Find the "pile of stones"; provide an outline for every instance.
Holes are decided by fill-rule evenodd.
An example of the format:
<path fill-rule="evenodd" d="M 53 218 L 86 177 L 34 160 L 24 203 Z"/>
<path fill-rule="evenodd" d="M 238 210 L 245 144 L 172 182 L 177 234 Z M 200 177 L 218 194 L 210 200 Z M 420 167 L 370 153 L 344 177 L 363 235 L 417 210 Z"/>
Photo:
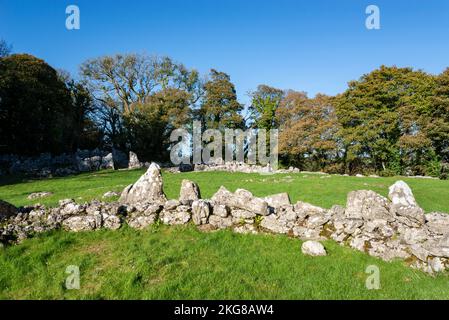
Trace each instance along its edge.
<path fill-rule="evenodd" d="M 171 225 L 193 224 L 204 231 L 231 229 L 235 232 L 249 234 L 265 233 L 282 234 L 306 241 L 302 246 L 303 252 L 313 255 L 323 255 L 327 253 L 319 241 L 331 239 L 341 244 L 387 261 L 401 259 L 409 265 L 429 273 L 441 272 L 449 267 L 449 214 L 438 212 L 425 213 L 418 205 L 409 186 L 401 180 L 390 187 L 388 198 L 368 190 L 353 191 L 348 194 L 346 207 L 335 205 L 329 210 L 300 201 L 292 205 L 287 192 L 262 198 L 256 197 L 249 191 L 240 188 L 233 193 L 222 186 L 210 199 L 202 199 L 200 190 L 197 183 L 183 179 L 179 199 L 168 199 L 164 193 L 160 167 L 153 163 L 137 182 L 125 188 L 117 202 L 108 203 L 97 201 L 78 205 L 74 200 L 61 200 L 57 208 L 47 208 L 41 205 L 18 208 L 0 200 L 0 242 L 4 244 L 13 244 L 39 233 L 55 229 L 62 229 L 73 232 L 90 231 L 102 228 L 117 230 L 125 223 L 133 228 L 142 229 L 156 223 Z"/>

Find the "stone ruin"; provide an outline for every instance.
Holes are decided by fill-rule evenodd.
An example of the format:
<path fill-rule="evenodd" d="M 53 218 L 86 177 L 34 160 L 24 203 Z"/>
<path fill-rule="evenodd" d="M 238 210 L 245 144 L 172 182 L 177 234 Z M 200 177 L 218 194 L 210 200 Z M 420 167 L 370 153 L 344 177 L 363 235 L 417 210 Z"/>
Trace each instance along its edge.
<path fill-rule="evenodd" d="M 449 217 L 447 213 L 434 212 L 425 214 L 416 201 L 410 188 L 405 182 L 399 181 L 390 187 L 388 199 L 370 190 L 353 191 L 348 194 L 346 207 L 336 205 L 329 209 L 325 209 L 303 202 L 291 203 L 288 194 L 282 193 L 262 198 L 256 197 L 249 191 L 241 189 L 232 192 L 222 187 L 209 199 L 201 199 L 200 189 L 196 183 L 186 180 L 182 181 L 179 200 L 168 200 L 163 191 L 163 183 L 159 165 L 152 163 L 145 174 L 135 183 L 125 188 L 117 202 L 106 203 L 95 200 L 89 203 L 79 204 L 72 200 L 61 200 L 57 208 L 47 208 L 41 205 L 18 208 L 0 200 L 0 241 L 1 245 L 17 243 L 38 233 L 54 229 L 62 229 L 73 232 L 90 231 L 102 228 L 116 230 L 126 223 L 132 228 L 143 229 L 159 221 L 167 225 L 181 225 L 192 223 L 205 232 L 223 229 L 231 229 L 235 232 L 252 234 L 263 233 L 282 234 L 308 241 L 302 244 L 302 249 L 305 254 L 318 256 L 327 254 L 324 247 L 319 241 L 331 239 L 343 245 L 387 261 L 402 259 L 406 264 L 429 273 L 441 272 L 449 268 Z"/>

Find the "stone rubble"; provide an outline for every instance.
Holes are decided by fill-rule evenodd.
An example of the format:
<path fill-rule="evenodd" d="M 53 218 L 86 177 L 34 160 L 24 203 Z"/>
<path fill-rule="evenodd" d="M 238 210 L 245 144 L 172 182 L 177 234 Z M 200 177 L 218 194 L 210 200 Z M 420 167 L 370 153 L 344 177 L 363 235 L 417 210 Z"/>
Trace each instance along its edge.
<path fill-rule="evenodd" d="M 326 251 L 322 245 L 316 242 L 331 239 L 340 244 L 382 259 L 386 261 L 401 259 L 410 266 L 431 273 L 441 272 L 449 268 L 449 214 L 437 212 L 425 214 L 416 201 L 411 190 L 405 182 L 399 181 L 390 187 L 389 197 L 386 198 L 372 191 L 364 190 L 349 192 L 345 208 L 336 204 L 330 209 L 325 209 L 300 201 L 292 205 L 288 194 L 284 193 L 261 198 L 255 197 L 251 192 L 241 189 L 232 192 L 222 187 L 209 199 L 202 199 L 198 185 L 188 180 L 183 180 L 179 199 L 167 200 L 163 190 L 163 183 L 159 165 L 152 163 L 145 174 L 135 183 L 125 188 L 118 202 L 107 203 L 94 200 L 89 203 L 80 204 L 71 199 L 61 200 L 57 208 L 50 208 L 40 205 L 17 208 L 10 204 L 0 200 L 0 243 L 7 244 L 17 243 L 36 234 L 55 229 L 62 229 L 74 232 L 92 231 L 102 228 L 117 230 L 125 223 L 136 229 L 142 229 L 159 222 L 168 225 L 182 225 L 190 223 L 205 231 L 224 229 L 231 229 L 238 233 L 250 234 L 263 233 L 283 234 L 306 241 L 302 247 L 304 254 L 317 255 L 325 255 Z"/>

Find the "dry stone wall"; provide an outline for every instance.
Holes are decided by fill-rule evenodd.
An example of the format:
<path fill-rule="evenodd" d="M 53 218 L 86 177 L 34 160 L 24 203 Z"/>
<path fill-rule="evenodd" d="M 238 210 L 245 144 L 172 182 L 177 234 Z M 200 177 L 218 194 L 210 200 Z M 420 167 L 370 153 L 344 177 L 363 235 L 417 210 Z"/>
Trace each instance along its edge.
<path fill-rule="evenodd" d="M 303 202 L 291 203 L 288 194 L 283 193 L 262 198 L 255 197 L 251 192 L 241 189 L 232 192 L 222 187 L 209 199 L 202 199 L 198 185 L 191 181 L 183 180 L 179 199 L 167 200 L 163 190 L 163 183 L 159 165 L 151 164 L 147 171 L 136 183 L 125 188 L 118 202 L 107 203 L 96 201 L 79 205 L 73 200 L 61 200 L 57 208 L 47 208 L 39 205 L 31 207 L 17 208 L 0 200 L 0 242 L 4 244 L 16 243 L 35 234 L 54 229 L 62 229 L 73 232 L 90 231 L 102 228 L 116 230 L 126 223 L 132 228 L 143 229 L 159 221 L 168 225 L 194 224 L 204 231 L 227 229 L 240 233 L 264 233 L 283 234 L 307 241 L 302 248 L 303 252 L 314 256 L 326 254 L 324 247 L 318 241 L 331 239 L 341 244 L 387 261 L 401 259 L 409 265 L 429 273 L 440 272 L 449 268 L 449 214 L 434 212 L 425 214 L 416 201 L 411 190 L 405 182 L 399 181 L 389 188 L 388 199 L 370 190 L 353 191 L 349 193 L 345 207 L 336 205 L 329 209 L 325 209 Z"/>

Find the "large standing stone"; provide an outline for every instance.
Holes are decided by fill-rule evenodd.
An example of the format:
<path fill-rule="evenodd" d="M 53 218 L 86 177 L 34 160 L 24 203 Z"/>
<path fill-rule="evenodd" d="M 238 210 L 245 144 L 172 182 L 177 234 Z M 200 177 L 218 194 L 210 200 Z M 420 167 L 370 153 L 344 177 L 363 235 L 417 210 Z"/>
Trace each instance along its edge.
<path fill-rule="evenodd" d="M 327 255 L 326 251 L 324 247 L 320 242 L 314 241 L 307 241 L 302 244 L 302 245 L 301 249 L 303 254 L 313 256 L 325 256 Z"/>
<path fill-rule="evenodd" d="M 136 183 L 125 188 L 119 200 L 119 202 L 126 204 L 157 203 L 165 203 L 167 200 L 165 195 L 163 191 L 163 183 L 160 168 L 156 163 L 152 163 L 145 174 L 140 177 Z"/>
<path fill-rule="evenodd" d="M 417 203 L 409 186 L 403 181 L 398 181 L 389 188 L 389 197 L 392 202 L 391 210 L 398 215 L 404 217 L 408 219 L 413 223 L 419 226 L 423 225 L 425 221 L 425 217 L 424 210 L 421 209 Z"/>
<path fill-rule="evenodd" d="M 17 215 L 18 211 L 16 207 L 11 204 L 4 201 L 0 200 L 0 222 L 16 215 Z"/>
<path fill-rule="evenodd" d="M 135 152 L 130 151 L 129 154 L 128 170 L 129 169 L 137 169 L 142 167 L 142 165 L 137 156 Z"/>
<path fill-rule="evenodd" d="M 269 214 L 268 206 L 267 202 L 262 199 L 254 197 L 251 192 L 242 189 L 238 189 L 235 193 L 232 193 L 222 186 L 212 198 L 212 201 L 217 204 L 225 205 L 233 209 L 240 209 L 252 212 L 255 214 L 266 216 Z"/>
<path fill-rule="evenodd" d="M 381 219 L 388 221 L 395 221 L 394 214 L 390 213 L 390 204 L 387 199 L 374 192 L 374 191 L 361 190 L 359 191 L 353 191 L 348 194 L 347 204 L 346 207 L 345 214 L 347 218 L 358 219 L 370 220 Z"/>
<path fill-rule="evenodd" d="M 183 180 L 181 185 L 179 201 L 184 204 L 191 204 L 193 201 L 198 200 L 201 198 L 199 186 L 194 182 L 187 180 Z"/>

